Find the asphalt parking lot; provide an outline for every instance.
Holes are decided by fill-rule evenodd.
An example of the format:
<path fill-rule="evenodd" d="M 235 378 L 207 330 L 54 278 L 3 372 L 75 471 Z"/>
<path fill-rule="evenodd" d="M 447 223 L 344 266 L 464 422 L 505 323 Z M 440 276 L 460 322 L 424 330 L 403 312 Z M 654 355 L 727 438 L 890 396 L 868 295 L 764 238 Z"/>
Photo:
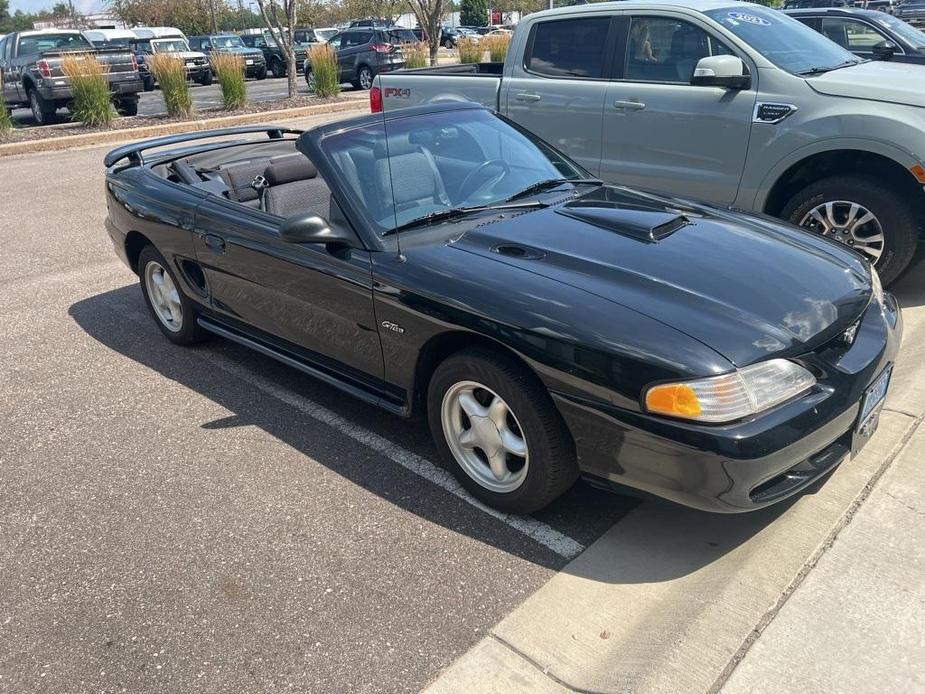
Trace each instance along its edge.
<path fill-rule="evenodd" d="M 529 518 L 505 517 L 472 502 L 441 467 L 423 425 L 387 415 L 259 355 L 220 339 L 189 350 L 168 344 L 147 313 L 135 276 L 116 259 L 104 229 L 103 156 L 109 146 L 0 159 L 4 180 L 42 183 L 40 196 L 0 198 L 0 659 L 0 692 L 420 691 L 533 595 L 556 579 L 576 601 L 546 603 L 548 640 L 560 635 L 576 645 L 562 657 L 586 672 L 582 653 L 611 669 L 645 663 L 655 647 L 683 671 L 682 647 L 692 647 L 696 663 L 706 662 L 711 639 L 679 639 L 687 617 L 721 613 L 706 597 L 716 595 L 751 630 L 750 613 L 738 612 L 735 590 L 756 596 L 819 545 L 813 524 L 842 512 L 832 497 L 850 482 L 862 488 L 874 475 L 873 453 L 825 480 L 819 497 L 746 516 L 711 516 L 603 492 L 580 483 L 545 512 Z M 900 297 L 908 307 L 906 340 L 888 421 L 879 441 L 892 441 L 921 419 L 919 315 L 925 315 L 920 266 L 904 282 Z M 580 613 L 579 589 L 590 585 L 602 592 L 586 602 L 601 615 L 574 632 L 553 627 Z M 522 615 L 499 634 L 511 642 L 544 629 Z M 764 551 L 776 561 L 742 580 L 738 567 Z M 557 572 L 592 543 L 600 552 L 566 575 Z M 635 613 L 631 601 L 648 590 L 656 616 Z M 658 644 L 629 629 L 651 625 L 670 635 Z M 625 641 L 606 620 L 626 625 Z M 660 691 L 695 691 L 665 686 Z"/>
<path fill-rule="evenodd" d="M 500 519 L 466 499 L 444 471 L 434 466 L 435 452 L 423 427 L 383 414 L 277 364 L 220 340 L 194 350 L 179 349 L 164 341 L 147 315 L 135 277 L 116 260 L 104 230 L 102 148 L 3 159 L 6 180 L 56 182 L 28 204 L 7 195 L 0 204 L 0 323 L 4 336 L 0 341 L 0 509 L 0 691 L 254 691 L 310 688 L 314 691 L 416 691 L 629 510 L 636 502 L 581 485 L 536 519 Z"/>
<path fill-rule="evenodd" d="M 288 98 L 288 80 L 269 78 L 259 81 L 252 79 L 247 80 L 247 93 L 250 100 L 257 102 L 273 101 Z M 222 106 L 221 88 L 217 82 L 207 87 L 195 84 L 191 85 L 190 89 L 195 109 L 202 110 L 218 108 Z M 152 116 L 167 113 L 160 90 L 156 89 L 152 92 L 140 92 L 139 109 L 139 116 Z M 13 109 L 14 121 L 18 127 L 27 127 L 36 125 L 29 108 Z M 298 82 L 299 96 L 310 96 L 309 91 L 303 77 L 299 75 Z M 361 91 L 348 84 L 343 84 L 342 89 L 345 94 L 357 93 L 358 98 L 362 97 Z M 61 110 L 58 117 L 63 121 L 67 119 L 67 110 Z"/>

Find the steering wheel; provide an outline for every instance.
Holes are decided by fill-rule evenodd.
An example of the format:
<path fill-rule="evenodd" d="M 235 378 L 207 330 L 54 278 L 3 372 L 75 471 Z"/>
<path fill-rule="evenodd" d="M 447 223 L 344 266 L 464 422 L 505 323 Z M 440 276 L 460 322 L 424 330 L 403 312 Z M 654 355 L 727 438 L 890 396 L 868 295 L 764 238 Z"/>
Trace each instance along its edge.
<path fill-rule="evenodd" d="M 492 159 L 484 162 L 466 176 L 459 187 L 460 198 L 464 200 L 468 199 L 474 193 L 490 184 L 495 184 L 509 174 L 511 170 L 509 165 L 501 159 Z M 470 192 L 468 189 L 471 183 L 477 179 L 477 177 L 492 166 L 498 166 L 501 170 L 499 174 L 482 183 L 474 188 Z"/>

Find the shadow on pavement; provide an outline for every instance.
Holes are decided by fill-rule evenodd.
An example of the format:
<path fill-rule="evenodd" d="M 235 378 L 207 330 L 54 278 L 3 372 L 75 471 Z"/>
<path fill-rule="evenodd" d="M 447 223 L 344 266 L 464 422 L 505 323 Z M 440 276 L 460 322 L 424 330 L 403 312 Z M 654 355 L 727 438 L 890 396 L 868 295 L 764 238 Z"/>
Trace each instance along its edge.
<path fill-rule="evenodd" d="M 86 333 L 107 347 L 214 401 L 234 414 L 199 425 L 206 430 L 219 430 L 247 425 L 256 426 L 357 485 L 408 511 L 456 532 L 460 532 L 523 559 L 554 570 L 563 569 L 566 559 L 517 532 L 498 532 L 498 523 L 468 522 L 458 503 L 425 504 L 397 478 L 403 470 L 395 463 L 395 476 L 384 474 L 382 468 L 333 454 L 330 440 L 320 441 L 315 427 L 297 425 L 306 415 L 236 378 L 216 378 L 215 370 L 207 367 L 211 355 L 220 355 L 252 373 L 323 405 L 358 426 L 365 428 L 435 463 L 438 456 L 423 422 L 402 420 L 356 400 L 276 362 L 221 339 L 193 348 L 176 347 L 165 340 L 149 316 L 137 287 L 132 285 L 85 299 L 70 306 L 69 314 Z M 653 535 L 637 534 L 622 539 L 622 560 L 590 565 L 579 558 L 567 571 L 598 581 L 626 583 L 666 581 L 699 570 L 751 538 L 783 513 L 792 501 L 750 514 L 709 514 L 654 499 L 645 502 L 646 516 L 666 514 Z M 582 482 L 534 517 L 588 547 L 640 503 L 639 499 L 603 491 Z M 126 320 L 125 315 L 143 316 L 144 321 Z M 415 484 L 432 486 L 430 482 L 415 477 Z M 824 479 L 803 492 L 812 494 Z"/>

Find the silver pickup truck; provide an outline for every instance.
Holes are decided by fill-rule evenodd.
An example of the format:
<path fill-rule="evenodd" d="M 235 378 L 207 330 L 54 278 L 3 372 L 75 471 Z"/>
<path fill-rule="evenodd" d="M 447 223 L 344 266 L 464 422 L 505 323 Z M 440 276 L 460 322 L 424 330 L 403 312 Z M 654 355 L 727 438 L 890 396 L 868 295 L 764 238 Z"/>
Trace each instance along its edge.
<path fill-rule="evenodd" d="M 481 102 L 567 152 L 590 171 L 613 183 L 781 217 L 852 246 L 874 262 L 885 283 L 895 280 L 912 260 L 925 212 L 925 67 L 864 61 L 787 15 L 758 5 L 720 0 L 632 0 L 572 7 L 529 15 L 516 28 L 505 63 L 451 66 L 377 75 L 370 98 L 373 111 L 455 99 Z"/>

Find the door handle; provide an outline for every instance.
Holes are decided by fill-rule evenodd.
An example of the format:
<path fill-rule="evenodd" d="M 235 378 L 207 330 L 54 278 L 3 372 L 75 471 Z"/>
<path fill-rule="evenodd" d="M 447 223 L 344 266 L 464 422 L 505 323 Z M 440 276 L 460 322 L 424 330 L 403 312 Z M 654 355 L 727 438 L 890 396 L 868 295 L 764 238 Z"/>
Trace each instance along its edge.
<path fill-rule="evenodd" d="M 225 253 L 225 240 L 218 236 L 213 234 L 205 234 L 204 237 L 205 244 L 208 249 L 216 253 Z"/>
<path fill-rule="evenodd" d="M 613 107 L 619 110 L 630 111 L 636 111 L 645 109 L 645 104 L 638 101 L 626 101 L 618 100 L 613 103 Z"/>
<path fill-rule="evenodd" d="M 537 94 L 527 93 L 519 93 L 515 95 L 515 100 L 525 102 L 537 102 L 541 100 L 541 95 Z"/>

